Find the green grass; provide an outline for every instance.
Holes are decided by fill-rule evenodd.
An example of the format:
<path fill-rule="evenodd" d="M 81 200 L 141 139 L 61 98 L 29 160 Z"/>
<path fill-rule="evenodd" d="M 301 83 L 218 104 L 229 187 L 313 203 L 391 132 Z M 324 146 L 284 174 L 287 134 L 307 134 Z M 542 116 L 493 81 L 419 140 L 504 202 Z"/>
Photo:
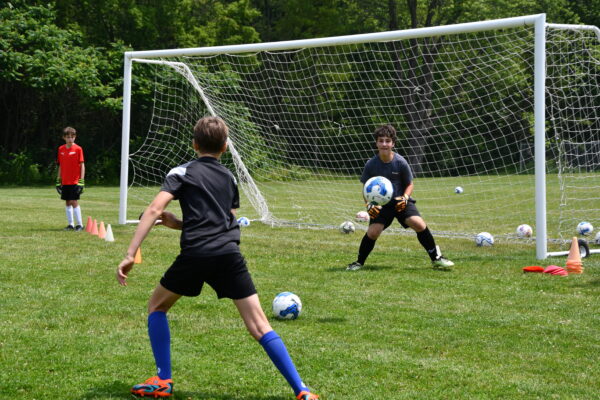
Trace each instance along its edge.
<path fill-rule="evenodd" d="M 272 321 L 273 327 L 283 338 L 305 382 L 326 399 L 594 399 L 600 391 L 600 321 L 598 299 L 600 292 L 600 255 L 584 260 L 585 274 L 574 276 L 524 275 L 520 269 L 527 265 L 564 264 L 565 257 L 538 263 L 533 246 L 502 243 L 490 248 L 478 248 L 469 240 L 439 238 L 440 245 L 457 265 L 452 272 L 434 271 L 414 236 L 383 234 L 364 269 L 350 274 L 343 267 L 355 258 L 361 234 L 342 235 L 334 231 L 271 228 L 255 222 L 242 232 L 242 247 L 266 312 L 274 295 L 287 289 L 298 294 L 305 305 L 298 321 Z M 113 274 L 136 227 L 117 225 L 118 188 L 89 187 L 81 201 L 83 213 L 112 224 L 116 241 L 110 244 L 84 233 L 64 232 L 64 206 L 51 189 L 29 188 L 0 189 L 3 200 L 2 250 L 0 256 L 0 363 L 5 373 L 0 388 L 1 399 L 129 399 L 129 387 L 151 375 L 154 369 L 146 332 L 146 305 L 148 296 L 178 251 L 178 232 L 159 227 L 152 231 L 143 246 L 143 262 L 132 271 L 127 288 L 119 287 Z M 248 335 L 230 300 L 218 301 L 212 289 L 206 288 L 200 297 L 182 299 L 170 313 L 176 399 L 235 400 L 292 400 L 292 393 L 259 346 Z M 251 213 L 246 204 L 239 214 Z"/>

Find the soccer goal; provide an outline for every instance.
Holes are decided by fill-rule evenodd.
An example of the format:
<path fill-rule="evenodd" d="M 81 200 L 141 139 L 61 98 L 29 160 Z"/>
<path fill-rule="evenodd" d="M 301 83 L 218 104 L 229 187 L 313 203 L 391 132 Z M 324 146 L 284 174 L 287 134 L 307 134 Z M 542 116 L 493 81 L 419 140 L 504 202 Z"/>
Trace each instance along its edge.
<path fill-rule="evenodd" d="M 202 48 L 125 52 L 123 129 L 119 223 L 131 222 L 157 192 L 168 170 L 195 157 L 191 148 L 192 127 L 199 117 L 218 114 L 230 127 L 229 151 L 221 161 L 235 172 L 243 192 L 243 215 L 273 225 L 290 225 L 309 228 L 336 228 L 364 208 L 359 177 L 366 161 L 376 153 L 372 133 L 379 124 L 390 123 L 399 131 L 395 150 L 407 159 L 414 171 L 417 206 L 436 235 L 471 238 L 481 231 L 491 232 L 497 240 L 521 240 L 536 244 L 536 256 L 542 260 L 573 237 L 577 223 L 585 219 L 600 228 L 600 169 L 597 147 L 600 140 L 599 95 L 600 47 L 599 31 L 596 27 L 546 24 L 544 14 L 428 28 L 304 40 Z M 143 126 L 129 126 L 136 104 L 130 93 L 136 76 L 153 77 L 153 107 L 151 119 Z M 534 228 L 534 239 L 519 239 L 514 230 L 525 222 Z M 465 190 L 455 195 L 457 185 Z"/>

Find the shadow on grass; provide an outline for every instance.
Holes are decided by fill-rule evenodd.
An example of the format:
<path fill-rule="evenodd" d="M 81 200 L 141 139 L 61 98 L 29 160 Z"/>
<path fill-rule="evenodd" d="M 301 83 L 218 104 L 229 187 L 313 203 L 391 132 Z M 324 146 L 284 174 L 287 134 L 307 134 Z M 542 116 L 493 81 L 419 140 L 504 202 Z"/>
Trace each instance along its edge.
<path fill-rule="evenodd" d="M 346 269 L 346 265 L 345 265 L 341 267 L 330 267 L 324 270 L 328 272 L 339 273 L 343 272 L 348 274 L 359 273 L 362 271 L 371 271 L 388 270 L 392 269 L 397 267 L 395 267 L 390 265 L 381 266 L 383 265 L 367 265 L 363 266 L 360 270 L 354 271 L 347 271 Z"/>
<path fill-rule="evenodd" d="M 132 385 L 121 382 L 114 382 L 100 387 L 90 388 L 86 394 L 79 398 L 79 400 L 99 400 L 132 399 L 140 399 L 129 392 Z M 175 400 L 191 400 L 198 399 L 207 400 L 211 399 L 216 400 L 246 400 L 248 397 L 244 395 L 211 392 L 207 391 L 181 391 L 176 388 L 173 396 L 168 398 Z M 259 400 L 289 400 L 290 396 L 254 396 L 253 394 L 252 399 Z"/>

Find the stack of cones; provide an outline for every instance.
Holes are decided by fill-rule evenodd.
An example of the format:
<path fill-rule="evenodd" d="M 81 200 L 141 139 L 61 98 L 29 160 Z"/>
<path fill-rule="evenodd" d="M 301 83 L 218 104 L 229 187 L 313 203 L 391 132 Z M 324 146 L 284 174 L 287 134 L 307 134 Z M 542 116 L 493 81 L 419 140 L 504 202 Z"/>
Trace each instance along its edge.
<path fill-rule="evenodd" d="M 109 224 L 105 225 L 101 220 L 99 226 L 96 219 L 92 219 L 89 215 L 86 224 L 85 231 L 102 239 L 108 242 L 113 242 L 115 241 L 111 225 Z"/>
<path fill-rule="evenodd" d="M 573 237 L 572 242 L 567 259 L 566 264 L 567 272 L 575 274 L 579 274 L 583 273 L 583 269 L 582 262 L 579 249 L 578 241 L 576 237 Z"/>

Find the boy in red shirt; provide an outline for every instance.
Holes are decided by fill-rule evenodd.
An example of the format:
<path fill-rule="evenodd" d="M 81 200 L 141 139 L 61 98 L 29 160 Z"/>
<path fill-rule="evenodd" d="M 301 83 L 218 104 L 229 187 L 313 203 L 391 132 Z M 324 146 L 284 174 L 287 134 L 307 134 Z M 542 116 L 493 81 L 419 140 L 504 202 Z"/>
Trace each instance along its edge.
<path fill-rule="evenodd" d="M 56 182 L 56 186 L 57 192 L 61 195 L 61 199 L 66 201 L 66 213 L 68 224 L 65 230 L 83 231 L 81 211 L 78 201 L 84 188 L 84 182 L 85 170 L 83 149 L 75 143 L 76 135 L 76 130 L 70 126 L 63 129 L 63 138 L 66 144 L 59 147 L 57 156 L 58 172 Z M 77 225 L 74 225 L 74 215 L 76 220 Z"/>

